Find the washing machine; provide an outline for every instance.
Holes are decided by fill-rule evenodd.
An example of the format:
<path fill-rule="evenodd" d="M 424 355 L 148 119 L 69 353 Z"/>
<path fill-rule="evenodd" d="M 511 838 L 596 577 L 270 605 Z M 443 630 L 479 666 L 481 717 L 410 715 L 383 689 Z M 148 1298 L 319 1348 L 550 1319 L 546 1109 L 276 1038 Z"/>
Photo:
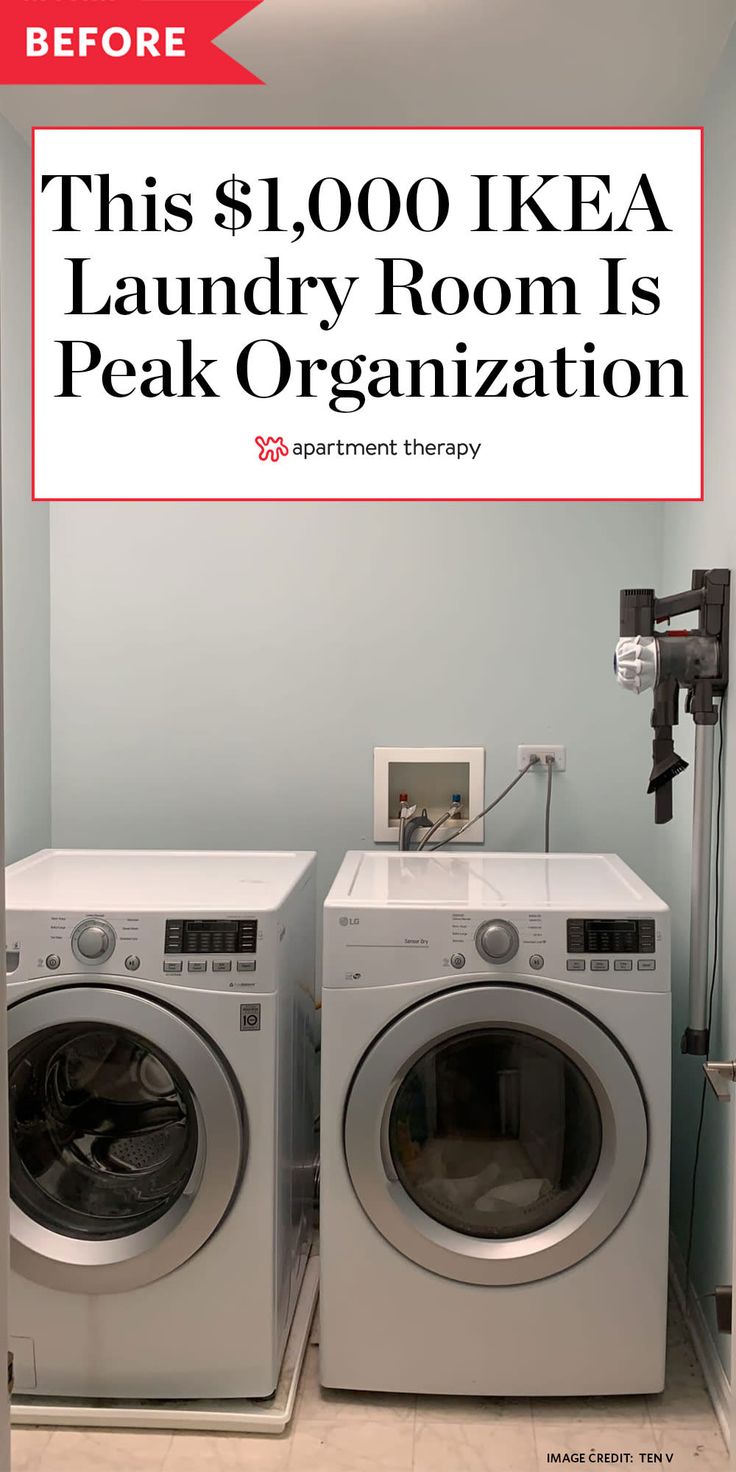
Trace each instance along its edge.
<path fill-rule="evenodd" d="M 316 1104 L 309 1098 L 314 1002 L 314 855 L 310 853 L 99 851 L 46 850 L 9 867 L 6 873 L 11 1205 L 10 1330 L 17 1392 L 40 1396 L 153 1399 L 265 1397 L 273 1393 L 310 1245 Z"/>
<path fill-rule="evenodd" d="M 660 1391 L 665 1380 L 670 1096 L 670 957 L 668 908 L 618 857 L 602 854 L 394 854 L 353 852 L 347 855 L 326 900 L 322 1004 L 321 1379 L 326 1386 L 361 1390 L 501 1396 L 608 1395 Z"/>

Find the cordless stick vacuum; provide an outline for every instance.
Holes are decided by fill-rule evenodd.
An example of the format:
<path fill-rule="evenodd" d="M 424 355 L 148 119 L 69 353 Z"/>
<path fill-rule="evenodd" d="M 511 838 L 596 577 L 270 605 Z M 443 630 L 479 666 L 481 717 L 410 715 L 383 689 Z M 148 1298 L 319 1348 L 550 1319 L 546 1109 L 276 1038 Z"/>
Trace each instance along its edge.
<path fill-rule="evenodd" d="M 719 718 L 719 706 L 728 684 L 728 656 L 730 573 L 729 569 L 694 570 L 690 590 L 658 599 L 653 589 L 623 589 L 620 595 L 620 637 L 613 662 L 619 684 L 635 693 L 653 690 L 653 763 L 647 791 L 654 795 L 655 823 L 668 823 L 672 817 L 672 782 L 689 765 L 675 751 L 672 728 L 678 724 L 680 689 L 686 691 L 685 708 L 695 722 L 693 825 L 691 892 L 689 1024 L 682 1040 L 682 1052 L 704 1057 L 708 1052 L 708 967 L 715 728 Z M 656 631 L 656 625 L 690 612 L 697 615 L 697 627 L 691 630 Z"/>

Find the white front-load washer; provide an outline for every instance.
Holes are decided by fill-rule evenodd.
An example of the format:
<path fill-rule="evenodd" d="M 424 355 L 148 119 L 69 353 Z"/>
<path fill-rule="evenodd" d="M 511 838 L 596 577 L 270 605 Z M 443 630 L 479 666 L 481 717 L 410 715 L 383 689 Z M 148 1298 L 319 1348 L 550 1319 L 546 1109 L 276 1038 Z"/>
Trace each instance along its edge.
<path fill-rule="evenodd" d="M 670 1093 L 670 981 L 669 914 L 666 905 L 615 855 L 353 853 L 347 855 L 326 900 L 322 1005 L 321 1378 L 326 1386 L 364 1390 L 526 1396 L 657 1392 L 663 1387 L 666 1331 Z"/>
<path fill-rule="evenodd" d="M 73 851 L 47 850 L 9 867 L 6 873 L 11 1207 L 10 1328 L 17 1392 L 40 1396 L 158 1399 L 265 1397 L 273 1393 L 310 1243 L 315 1147 L 308 1053 L 313 1036 L 315 928 L 314 855 L 310 853 Z"/>

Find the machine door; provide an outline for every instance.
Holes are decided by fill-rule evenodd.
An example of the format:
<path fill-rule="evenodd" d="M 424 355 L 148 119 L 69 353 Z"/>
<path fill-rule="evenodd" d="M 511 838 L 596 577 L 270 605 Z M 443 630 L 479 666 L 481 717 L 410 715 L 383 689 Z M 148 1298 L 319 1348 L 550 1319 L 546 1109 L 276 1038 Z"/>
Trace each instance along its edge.
<path fill-rule="evenodd" d="M 191 1257 L 210 1237 L 228 1210 L 245 1165 L 247 1144 L 245 1113 L 235 1085 L 213 1045 L 183 1017 L 147 997 L 100 983 L 48 990 L 16 1003 L 8 1013 L 10 1134 L 11 1262 L 20 1274 L 55 1289 L 86 1293 L 125 1292 L 164 1276 Z"/>
<path fill-rule="evenodd" d="M 637 1194 L 647 1155 L 647 1120 L 641 1089 L 631 1064 L 605 1029 L 570 1002 L 524 985 L 471 985 L 422 1001 L 388 1026 L 366 1053 L 355 1074 L 346 1106 L 343 1140 L 352 1183 L 366 1213 L 385 1238 L 410 1260 L 442 1276 L 474 1284 L 517 1284 L 541 1279 L 570 1267 L 601 1245 L 621 1222 Z"/>

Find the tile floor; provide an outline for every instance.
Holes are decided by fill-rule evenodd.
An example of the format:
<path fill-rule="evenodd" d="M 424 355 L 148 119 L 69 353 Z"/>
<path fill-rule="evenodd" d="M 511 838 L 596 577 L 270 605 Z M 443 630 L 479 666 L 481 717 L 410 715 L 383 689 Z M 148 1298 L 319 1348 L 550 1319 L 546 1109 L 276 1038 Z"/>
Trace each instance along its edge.
<path fill-rule="evenodd" d="M 356 1395 L 319 1390 L 316 1348 L 309 1348 L 293 1426 L 283 1437 L 130 1433 L 22 1428 L 13 1436 L 13 1472 L 237 1472 L 255 1468 L 259 1472 L 467 1472 L 543 1472 L 551 1453 L 630 1452 L 632 1459 L 617 1466 L 645 1467 L 640 1453 L 671 1453 L 674 1472 L 702 1472 L 728 1466 L 728 1459 L 694 1354 L 679 1312 L 671 1312 L 668 1387 L 662 1396 L 586 1400 L 489 1401 L 403 1396 Z"/>

